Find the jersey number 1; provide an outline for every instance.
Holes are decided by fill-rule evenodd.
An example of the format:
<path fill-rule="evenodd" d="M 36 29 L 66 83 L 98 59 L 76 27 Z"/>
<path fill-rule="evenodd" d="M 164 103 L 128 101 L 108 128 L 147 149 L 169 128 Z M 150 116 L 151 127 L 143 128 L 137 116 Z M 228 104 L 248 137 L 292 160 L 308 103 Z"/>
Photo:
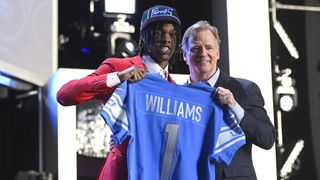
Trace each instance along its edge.
<path fill-rule="evenodd" d="M 170 175 L 173 158 L 174 153 L 176 145 L 178 135 L 179 125 L 175 124 L 166 124 L 165 127 L 165 132 L 169 133 L 168 134 L 166 142 L 165 151 L 163 158 L 161 171 L 160 180 L 168 180 L 170 179 Z"/>

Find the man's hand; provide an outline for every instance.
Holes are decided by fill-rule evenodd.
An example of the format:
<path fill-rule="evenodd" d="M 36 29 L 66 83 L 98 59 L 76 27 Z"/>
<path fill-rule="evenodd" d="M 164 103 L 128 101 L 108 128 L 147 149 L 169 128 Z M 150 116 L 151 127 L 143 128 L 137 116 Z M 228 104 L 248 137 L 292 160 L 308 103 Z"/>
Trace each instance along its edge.
<path fill-rule="evenodd" d="M 232 93 L 229 89 L 226 89 L 222 87 L 218 87 L 215 92 L 215 96 L 217 99 L 221 104 L 222 105 L 228 105 L 229 108 L 230 106 L 230 108 L 235 106 L 236 105 L 236 101 Z"/>
<path fill-rule="evenodd" d="M 121 82 L 126 81 L 124 80 L 129 80 L 131 82 L 136 82 L 140 80 L 144 77 L 145 73 L 145 71 L 136 67 L 137 66 L 131 66 L 131 67 L 122 71 L 118 73 L 118 76 Z"/>

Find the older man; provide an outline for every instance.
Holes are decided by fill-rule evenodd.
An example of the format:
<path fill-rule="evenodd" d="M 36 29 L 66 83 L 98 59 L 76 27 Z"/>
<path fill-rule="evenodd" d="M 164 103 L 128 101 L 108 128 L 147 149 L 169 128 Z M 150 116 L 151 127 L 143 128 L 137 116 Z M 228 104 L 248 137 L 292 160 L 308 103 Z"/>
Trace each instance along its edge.
<path fill-rule="evenodd" d="M 264 108 L 264 101 L 259 88 L 256 84 L 248 80 L 230 77 L 221 71 L 217 66 L 217 62 L 220 57 L 220 48 L 219 50 L 220 39 L 217 28 L 211 25 L 206 21 L 199 21 L 187 29 L 183 36 L 182 43 L 183 57 L 189 67 L 190 75 L 189 84 L 201 81 L 208 83 L 211 87 L 216 87 L 215 97 L 222 105 L 227 106 L 234 112 L 238 121 L 246 136 L 247 143 L 237 151 L 229 167 L 225 167 L 216 163 L 216 180 L 257 180 L 253 164 L 251 151 L 253 144 L 264 149 L 270 149 L 273 145 L 275 141 L 275 130 Z"/>

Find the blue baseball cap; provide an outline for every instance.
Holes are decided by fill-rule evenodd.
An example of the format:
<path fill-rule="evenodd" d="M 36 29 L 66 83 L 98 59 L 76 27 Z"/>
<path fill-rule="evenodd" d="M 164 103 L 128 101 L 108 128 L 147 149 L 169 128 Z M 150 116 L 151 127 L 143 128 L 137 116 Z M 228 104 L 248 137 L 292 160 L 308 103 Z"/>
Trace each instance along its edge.
<path fill-rule="evenodd" d="M 140 30 L 141 31 L 147 26 L 152 23 L 159 21 L 168 21 L 176 24 L 181 25 L 181 22 L 179 18 L 178 17 L 177 11 L 174 8 L 166 6 L 160 5 L 156 5 L 158 6 L 154 6 L 144 11 L 143 14 L 141 21 Z"/>

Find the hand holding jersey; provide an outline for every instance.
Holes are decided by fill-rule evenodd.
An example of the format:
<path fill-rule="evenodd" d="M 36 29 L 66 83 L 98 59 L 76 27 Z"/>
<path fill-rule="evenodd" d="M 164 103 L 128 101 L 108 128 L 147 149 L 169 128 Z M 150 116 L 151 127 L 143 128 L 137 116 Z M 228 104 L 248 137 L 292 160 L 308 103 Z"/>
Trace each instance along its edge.
<path fill-rule="evenodd" d="M 140 69 L 139 68 L 135 66 L 132 66 L 122 71 L 117 73 L 118 76 L 121 82 L 126 81 L 124 80 L 129 80 L 131 82 L 136 82 L 140 80 L 144 77 L 145 71 L 146 70 Z"/>
<path fill-rule="evenodd" d="M 231 108 L 235 107 L 236 103 L 237 103 L 232 93 L 229 89 L 226 89 L 222 87 L 217 87 L 215 91 L 214 96 L 216 96 L 218 100 L 221 104 L 222 105 L 226 105 L 230 108 Z"/>

